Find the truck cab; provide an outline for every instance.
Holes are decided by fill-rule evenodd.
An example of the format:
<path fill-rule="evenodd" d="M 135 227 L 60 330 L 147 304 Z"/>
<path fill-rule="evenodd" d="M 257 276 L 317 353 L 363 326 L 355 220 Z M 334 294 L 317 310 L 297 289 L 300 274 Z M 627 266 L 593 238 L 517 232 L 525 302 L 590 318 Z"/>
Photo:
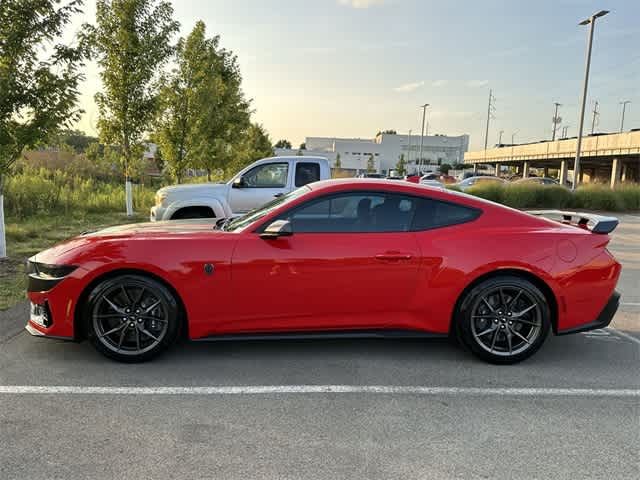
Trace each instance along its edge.
<path fill-rule="evenodd" d="M 259 160 L 241 170 L 226 183 L 216 184 L 198 184 L 178 185 L 161 188 L 156 195 L 156 205 L 151 208 L 150 221 L 209 217 L 224 218 L 244 213 L 306 184 L 331 178 L 331 174 L 328 159 L 321 157 L 290 156 L 292 157 L 272 157 Z"/>

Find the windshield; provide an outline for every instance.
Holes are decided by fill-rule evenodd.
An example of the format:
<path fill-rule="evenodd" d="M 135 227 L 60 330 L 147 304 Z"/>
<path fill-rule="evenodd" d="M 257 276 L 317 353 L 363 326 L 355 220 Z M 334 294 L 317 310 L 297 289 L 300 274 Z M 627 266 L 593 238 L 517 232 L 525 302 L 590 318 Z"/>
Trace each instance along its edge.
<path fill-rule="evenodd" d="M 273 200 L 243 215 L 230 220 L 224 223 L 220 228 L 225 231 L 234 231 L 242 229 L 273 211 L 283 205 L 311 191 L 310 187 L 304 186 L 289 193 L 276 198 Z"/>

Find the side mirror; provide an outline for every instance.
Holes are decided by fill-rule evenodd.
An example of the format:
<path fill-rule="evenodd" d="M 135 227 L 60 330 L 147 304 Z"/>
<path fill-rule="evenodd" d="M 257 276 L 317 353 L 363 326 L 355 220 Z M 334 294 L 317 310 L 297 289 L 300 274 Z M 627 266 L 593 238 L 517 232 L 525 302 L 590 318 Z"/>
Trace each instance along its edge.
<path fill-rule="evenodd" d="M 235 178 L 232 184 L 232 188 L 242 188 L 246 187 L 246 183 L 243 176 L 238 176 L 240 177 Z"/>
<path fill-rule="evenodd" d="M 290 222 L 286 220 L 276 220 L 265 228 L 265 229 L 260 235 L 261 238 L 266 239 L 273 239 L 284 236 L 289 236 L 293 235 L 293 231 Z"/>

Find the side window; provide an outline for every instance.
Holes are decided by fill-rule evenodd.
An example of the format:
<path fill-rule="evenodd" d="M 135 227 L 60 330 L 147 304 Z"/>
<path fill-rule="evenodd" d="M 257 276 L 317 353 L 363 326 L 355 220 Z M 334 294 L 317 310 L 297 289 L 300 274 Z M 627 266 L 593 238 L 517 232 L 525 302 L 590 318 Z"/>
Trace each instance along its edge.
<path fill-rule="evenodd" d="M 281 218 L 291 221 L 293 233 L 353 233 L 394 232 L 409 231 L 412 218 L 418 198 L 380 192 L 381 193 L 352 193 L 336 195 L 313 201 L 284 214 Z"/>
<path fill-rule="evenodd" d="M 319 163 L 305 162 L 299 162 L 296 164 L 295 177 L 295 186 L 298 187 L 320 180 L 320 167 Z"/>
<path fill-rule="evenodd" d="M 287 186 L 288 168 L 288 163 L 283 162 L 281 163 L 270 163 L 256 166 L 243 175 L 243 178 L 247 187 L 262 188 L 283 188 Z"/>
<path fill-rule="evenodd" d="M 418 203 L 412 223 L 411 230 L 416 231 L 424 230 L 463 223 L 473 220 L 479 216 L 479 211 L 474 209 L 451 203 L 431 199 L 423 198 L 418 200 Z"/>

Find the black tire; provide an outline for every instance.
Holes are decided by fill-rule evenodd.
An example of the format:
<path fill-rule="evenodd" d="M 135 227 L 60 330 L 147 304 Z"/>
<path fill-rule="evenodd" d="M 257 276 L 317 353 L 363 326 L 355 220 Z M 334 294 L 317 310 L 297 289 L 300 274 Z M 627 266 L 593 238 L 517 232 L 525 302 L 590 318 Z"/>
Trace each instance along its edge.
<path fill-rule="evenodd" d="M 84 311 L 88 339 L 99 352 L 112 359 L 127 363 L 134 363 L 147 361 L 157 356 L 176 342 L 180 328 L 179 308 L 176 298 L 163 284 L 151 278 L 141 275 L 127 274 L 107 279 L 97 285 L 88 296 Z"/>
<path fill-rule="evenodd" d="M 461 300 L 455 317 L 458 336 L 461 342 L 476 356 L 490 363 L 499 364 L 514 364 L 526 359 L 535 353 L 543 345 L 551 326 L 551 310 L 544 294 L 532 282 L 517 276 L 506 275 L 488 279 L 480 283 L 467 292 Z"/>
<path fill-rule="evenodd" d="M 208 207 L 186 207 L 177 211 L 171 218 L 171 220 L 193 219 L 210 218 L 215 218 L 215 215 L 212 209 Z"/>

